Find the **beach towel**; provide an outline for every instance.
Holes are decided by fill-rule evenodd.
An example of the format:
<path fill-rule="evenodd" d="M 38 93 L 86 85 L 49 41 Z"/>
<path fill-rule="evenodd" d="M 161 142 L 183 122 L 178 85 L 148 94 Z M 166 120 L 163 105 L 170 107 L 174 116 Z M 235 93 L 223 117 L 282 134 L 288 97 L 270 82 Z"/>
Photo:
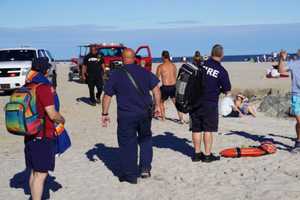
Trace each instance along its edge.
<path fill-rule="evenodd" d="M 55 125 L 56 135 L 56 154 L 60 155 L 64 153 L 65 151 L 71 147 L 71 141 L 69 135 L 67 131 L 62 124 L 57 124 Z M 52 85 L 50 81 L 42 74 L 34 71 L 30 71 L 27 77 L 26 83 L 31 83 Z M 54 98 L 55 108 L 59 113 L 60 107 L 60 102 L 59 97 L 55 91 Z"/>

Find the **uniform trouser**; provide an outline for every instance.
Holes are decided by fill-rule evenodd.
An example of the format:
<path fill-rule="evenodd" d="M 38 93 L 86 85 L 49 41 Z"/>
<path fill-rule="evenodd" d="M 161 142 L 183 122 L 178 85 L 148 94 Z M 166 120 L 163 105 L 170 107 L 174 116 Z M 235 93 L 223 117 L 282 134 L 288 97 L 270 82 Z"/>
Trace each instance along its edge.
<path fill-rule="evenodd" d="M 87 78 L 87 82 L 89 90 L 90 97 L 91 101 L 95 101 L 95 96 L 94 89 L 95 87 L 97 88 L 97 92 L 96 96 L 98 100 L 101 96 L 103 88 L 103 81 L 100 75 L 99 77 L 98 77 L 89 77 Z"/>
<path fill-rule="evenodd" d="M 118 126 L 117 131 L 120 154 L 121 176 L 125 176 L 130 179 L 136 178 L 139 174 L 139 170 L 151 170 L 151 165 L 153 154 L 152 143 L 151 120 L 149 117 L 143 117 L 119 117 L 118 122 Z M 139 168 L 137 163 L 138 157 L 138 144 L 140 147 L 140 151 Z"/>

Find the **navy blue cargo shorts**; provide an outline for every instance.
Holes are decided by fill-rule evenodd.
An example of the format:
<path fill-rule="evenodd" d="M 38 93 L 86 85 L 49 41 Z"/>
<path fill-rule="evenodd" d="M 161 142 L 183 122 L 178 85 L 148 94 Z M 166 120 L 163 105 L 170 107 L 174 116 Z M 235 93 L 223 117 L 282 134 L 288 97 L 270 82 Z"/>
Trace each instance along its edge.
<path fill-rule="evenodd" d="M 190 121 L 190 131 L 194 132 L 217 132 L 218 130 L 219 117 L 218 114 L 218 104 L 207 102 L 208 103 L 203 103 L 196 109 L 191 112 L 190 115 L 191 120 Z"/>
<path fill-rule="evenodd" d="M 40 139 L 42 140 L 37 139 L 33 139 L 31 140 L 26 142 L 25 145 L 25 157 L 26 167 L 33 170 L 37 172 L 47 173 L 49 171 L 54 171 L 55 165 L 55 154 L 56 140 L 54 139 Z"/>

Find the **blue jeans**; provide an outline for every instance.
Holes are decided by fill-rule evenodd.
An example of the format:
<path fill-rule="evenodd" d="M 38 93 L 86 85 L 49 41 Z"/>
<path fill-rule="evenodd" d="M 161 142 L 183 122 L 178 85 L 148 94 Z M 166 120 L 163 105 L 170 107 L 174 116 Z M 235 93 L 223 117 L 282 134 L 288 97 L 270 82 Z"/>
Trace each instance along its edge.
<path fill-rule="evenodd" d="M 130 179 L 136 179 L 139 175 L 139 170 L 151 170 L 151 166 L 153 154 L 152 143 L 151 120 L 146 115 L 141 117 L 126 117 L 128 118 L 123 117 L 118 119 L 118 126 L 117 131 L 120 156 L 121 169 L 122 175 Z M 138 149 L 138 144 L 140 147 L 140 151 L 139 168 L 137 163 Z"/>

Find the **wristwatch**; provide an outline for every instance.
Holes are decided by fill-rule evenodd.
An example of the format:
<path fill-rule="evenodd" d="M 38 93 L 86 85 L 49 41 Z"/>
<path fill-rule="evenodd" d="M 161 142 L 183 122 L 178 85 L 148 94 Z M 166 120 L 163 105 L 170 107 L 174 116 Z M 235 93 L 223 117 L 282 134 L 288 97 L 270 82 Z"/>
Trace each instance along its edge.
<path fill-rule="evenodd" d="M 110 114 L 106 113 L 102 113 L 102 116 L 108 116 Z"/>

